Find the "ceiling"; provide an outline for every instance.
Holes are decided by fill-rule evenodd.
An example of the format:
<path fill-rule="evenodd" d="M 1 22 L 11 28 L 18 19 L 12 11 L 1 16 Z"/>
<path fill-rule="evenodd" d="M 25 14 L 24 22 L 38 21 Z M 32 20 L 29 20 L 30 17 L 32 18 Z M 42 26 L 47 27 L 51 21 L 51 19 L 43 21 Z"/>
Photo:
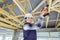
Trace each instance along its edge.
<path fill-rule="evenodd" d="M 23 24 L 24 19 L 23 19 L 25 14 L 29 12 L 30 13 L 34 15 L 34 17 L 35 21 L 40 13 L 41 15 L 41 12 L 39 11 L 42 7 L 46 6 L 47 3 L 49 6 L 48 8 L 49 12 L 49 17 L 45 17 L 44 22 L 43 28 L 59 28 L 60 24 L 60 0 L 55 1 L 57 0 L 0 0 L 0 26 L 5 28 L 14 29 L 12 30 L 20 29 L 24 23 Z M 35 17 L 36 17 L 36 18 L 35 19 Z"/>

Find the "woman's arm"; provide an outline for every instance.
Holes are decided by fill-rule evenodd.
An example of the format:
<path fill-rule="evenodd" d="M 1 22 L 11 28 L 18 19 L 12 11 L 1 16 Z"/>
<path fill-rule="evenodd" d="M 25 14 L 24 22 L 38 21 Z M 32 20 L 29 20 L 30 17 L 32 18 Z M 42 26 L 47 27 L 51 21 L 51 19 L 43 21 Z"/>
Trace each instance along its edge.
<path fill-rule="evenodd" d="M 45 8 L 47 7 L 43 8 L 40 10 L 41 14 L 38 19 L 36 23 L 35 24 L 36 26 L 41 28 L 43 24 L 44 20 L 44 17 L 48 15 L 49 15 L 47 8 Z"/>
<path fill-rule="evenodd" d="M 41 28 L 43 24 L 44 20 L 44 16 L 42 15 L 40 15 L 36 23 L 35 24 L 36 26 Z"/>

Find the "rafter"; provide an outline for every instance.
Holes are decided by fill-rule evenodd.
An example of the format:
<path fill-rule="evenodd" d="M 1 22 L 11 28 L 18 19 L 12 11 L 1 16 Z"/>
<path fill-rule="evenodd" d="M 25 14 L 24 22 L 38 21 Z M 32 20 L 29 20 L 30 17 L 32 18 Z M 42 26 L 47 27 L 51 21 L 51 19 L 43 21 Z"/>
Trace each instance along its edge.
<path fill-rule="evenodd" d="M 23 6 L 22 5 L 18 0 L 13 0 L 13 1 L 19 8 L 24 14 L 26 13 Z"/>
<path fill-rule="evenodd" d="M 32 6 L 30 0 L 28 0 L 28 2 L 30 6 L 30 7 L 32 11 Z"/>
<path fill-rule="evenodd" d="M 27 13 L 26 9 L 27 5 L 27 0 L 24 0 L 24 5 L 25 15 Z"/>
<path fill-rule="evenodd" d="M 4 0 L 0 0 L 0 2 L 4 2 Z"/>
<path fill-rule="evenodd" d="M 56 26 L 57 29 L 60 25 L 60 24 L 59 22 Z"/>
<path fill-rule="evenodd" d="M 34 12 L 46 1 L 47 0 L 43 0 L 42 2 L 38 4 L 34 10 L 31 11 Z"/>
<path fill-rule="evenodd" d="M 25 14 L 26 14 L 26 3 L 27 3 L 27 1 L 28 1 L 29 4 L 32 11 L 31 13 L 36 17 L 35 15 L 37 14 L 40 14 L 40 12 L 35 12 L 40 6 L 43 5 L 43 3 L 45 3 L 47 1 L 49 5 L 48 10 L 49 10 L 49 14 L 51 10 L 53 11 L 53 10 L 56 11 L 60 13 L 60 8 L 57 7 L 60 7 L 60 4 L 55 5 L 56 3 L 60 2 L 60 0 L 56 0 L 52 3 L 52 0 L 44 0 L 38 4 L 36 7 L 37 7 L 32 10 L 32 6 L 30 2 L 30 0 L 23 0 L 23 1 L 19 1 L 19 0 L 13 0 L 14 4 L 18 6 L 20 10 L 22 11 L 22 14 L 21 14 L 17 16 L 14 12 L 13 10 L 13 5 L 10 6 L 8 5 L 7 6 L 10 9 L 10 11 L 13 15 L 10 15 L 11 14 L 2 9 L 2 8 L 0 8 L 0 13 L 6 15 L 8 18 L 3 19 L 3 18 L 0 18 L 1 21 L 11 24 L 11 25 L 8 25 L 0 22 L 1 23 L 0 26 L 6 27 L 5 27 L 10 29 L 11 28 L 11 29 L 17 29 L 22 27 L 19 26 L 19 24 L 23 24 L 23 22 L 20 20 L 22 18 L 18 19 L 18 17 L 24 17 Z M 48 22 L 53 22 L 53 21 L 56 21 L 56 25 L 58 21 L 60 21 L 60 19 L 58 19 L 59 15 L 58 15 L 56 20 L 49 20 L 49 16 L 46 21 L 43 21 L 46 22 L 46 29 L 48 27 Z M 18 22 L 19 24 L 16 24 L 6 19 L 12 19 L 14 21 Z M 56 29 L 57 27 L 60 26 L 60 23 L 56 26 Z M 24 6 L 21 4 L 21 2 L 24 2 Z M 11 25 L 17 26 L 16 27 L 13 27 Z M 51 5 L 54 5 L 54 6 L 51 6 Z M 52 3 L 52 4 L 51 3 Z M 11 7 L 11 8 L 10 7 Z M 4 24 L 4 25 L 3 24 Z"/>
<path fill-rule="evenodd" d="M 56 20 L 49 20 L 49 22 L 58 21 L 60 21 L 60 19 Z"/>
<path fill-rule="evenodd" d="M 2 27 L 14 30 L 18 29 L 18 28 L 8 25 L 4 23 L 0 22 L 0 27 Z"/>
<path fill-rule="evenodd" d="M 15 17 L 11 15 L 7 12 L 4 10 L 0 8 L 0 13 L 5 15 L 10 19 L 12 19 L 17 22 L 21 24 L 24 24 L 22 22 Z"/>
<path fill-rule="evenodd" d="M 33 15 L 37 14 L 41 14 L 41 12 L 32 12 Z M 17 17 L 24 17 L 23 13 L 22 15 L 14 16 Z"/>
<path fill-rule="evenodd" d="M 21 19 L 18 19 L 19 18 L 14 16 L 17 16 L 14 12 L 13 10 L 13 6 L 16 4 L 12 3 L 9 7 L 9 5 L 6 6 L 10 9 L 10 12 L 14 15 L 13 17 L 17 19 L 19 22 L 20 20 L 19 24 L 20 22 L 21 24 Z M 8 17 L 8 19 L 9 19 L 9 18 Z"/>
<path fill-rule="evenodd" d="M 52 2 L 52 0 L 47 0 L 49 6 L 48 9 L 49 14 L 50 13 L 50 9 Z M 46 29 L 48 27 L 49 17 L 47 17 L 46 22 Z"/>
<path fill-rule="evenodd" d="M 55 25 L 58 23 L 59 13 L 57 15 L 57 19 L 55 20 L 57 20 Z"/>
<path fill-rule="evenodd" d="M 53 7 L 56 3 L 60 2 L 60 0 L 55 0 L 52 4 Z"/>
<path fill-rule="evenodd" d="M 51 7 L 52 12 L 53 11 L 56 11 L 60 13 L 60 8 L 56 9 L 58 8 L 55 8 Z"/>
<path fill-rule="evenodd" d="M 8 9 L 9 7 L 9 12 L 11 12 L 11 15 L 12 13 L 15 17 L 16 15 L 13 10 L 13 8 L 15 4 L 16 3 L 13 3 L 10 5 L 7 4 Z"/>
<path fill-rule="evenodd" d="M 0 18 L 1 21 L 8 23 L 17 27 L 18 28 L 20 28 L 20 26 L 7 20 L 3 18 Z"/>
<path fill-rule="evenodd" d="M 60 1 L 59 3 L 51 7 L 60 7 Z"/>
<path fill-rule="evenodd" d="M 54 7 L 60 7 L 60 3 L 59 5 L 51 6 Z"/>

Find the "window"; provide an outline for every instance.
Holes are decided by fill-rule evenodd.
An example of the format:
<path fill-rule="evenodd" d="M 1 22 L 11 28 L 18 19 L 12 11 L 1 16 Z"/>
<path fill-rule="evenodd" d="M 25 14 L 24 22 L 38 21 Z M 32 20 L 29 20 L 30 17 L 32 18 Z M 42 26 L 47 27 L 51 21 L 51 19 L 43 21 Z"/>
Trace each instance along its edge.
<path fill-rule="evenodd" d="M 1 34 L 0 36 L 0 40 L 3 40 L 3 36 Z"/>
<path fill-rule="evenodd" d="M 12 37 L 6 37 L 5 40 L 12 40 Z"/>

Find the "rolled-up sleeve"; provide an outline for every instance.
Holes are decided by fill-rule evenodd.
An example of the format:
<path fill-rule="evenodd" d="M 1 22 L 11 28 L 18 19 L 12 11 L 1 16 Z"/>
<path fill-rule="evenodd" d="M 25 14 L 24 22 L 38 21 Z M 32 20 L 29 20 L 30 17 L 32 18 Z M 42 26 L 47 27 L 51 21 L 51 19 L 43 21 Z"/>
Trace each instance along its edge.
<path fill-rule="evenodd" d="M 44 16 L 40 15 L 36 23 L 34 24 L 38 27 L 41 28 L 43 24 L 44 20 Z"/>

